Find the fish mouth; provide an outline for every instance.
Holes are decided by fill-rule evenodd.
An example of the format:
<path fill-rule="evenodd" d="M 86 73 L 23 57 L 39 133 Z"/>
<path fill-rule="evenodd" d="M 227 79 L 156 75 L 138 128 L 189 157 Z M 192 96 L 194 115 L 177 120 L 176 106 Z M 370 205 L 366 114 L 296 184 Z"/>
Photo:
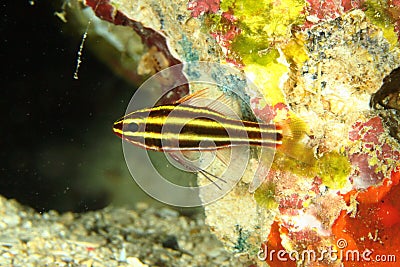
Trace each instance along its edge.
<path fill-rule="evenodd" d="M 121 138 L 122 138 L 123 134 L 123 119 L 119 119 L 121 120 L 116 121 L 114 124 L 112 129 L 114 134 L 115 134 Z"/>

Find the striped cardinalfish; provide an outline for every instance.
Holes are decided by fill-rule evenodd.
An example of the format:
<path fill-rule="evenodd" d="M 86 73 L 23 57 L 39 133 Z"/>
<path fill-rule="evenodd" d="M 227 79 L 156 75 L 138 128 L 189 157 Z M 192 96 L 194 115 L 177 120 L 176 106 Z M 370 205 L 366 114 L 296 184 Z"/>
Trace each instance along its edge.
<path fill-rule="evenodd" d="M 298 152 L 290 153 L 291 148 L 296 147 L 295 143 L 299 141 L 305 134 L 305 124 L 297 119 L 289 119 L 281 123 L 271 124 L 244 120 L 230 116 L 230 112 L 224 109 L 224 105 L 218 105 L 219 99 L 206 106 L 197 106 L 197 99 L 202 96 L 205 90 L 200 90 L 193 94 L 185 97 L 175 103 L 147 108 L 129 113 L 114 123 L 113 129 L 114 133 L 126 141 L 148 150 L 168 152 L 184 151 L 213 151 L 231 147 L 248 145 L 250 146 L 275 148 L 295 157 Z M 220 178 L 204 170 L 196 169 L 209 180 L 214 183 L 209 176 L 225 182 Z"/>

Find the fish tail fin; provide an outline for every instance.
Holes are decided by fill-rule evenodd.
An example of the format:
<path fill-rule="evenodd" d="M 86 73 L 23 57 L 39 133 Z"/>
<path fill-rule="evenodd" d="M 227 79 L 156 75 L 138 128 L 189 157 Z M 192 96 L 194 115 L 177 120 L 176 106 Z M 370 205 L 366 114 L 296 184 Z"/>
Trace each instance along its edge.
<path fill-rule="evenodd" d="M 299 118 L 291 116 L 291 117 L 284 121 L 277 123 L 277 129 L 280 129 L 282 132 L 282 144 L 277 147 L 277 149 L 285 154 L 290 157 L 300 161 L 308 164 L 312 164 L 315 162 L 315 158 L 313 150 L 305 145 L 302 141 L 307 134 L 309 130 L 305 121 Z"/>
<path fill-rule="evenodd" d="M 302 120 L 298 118 L 294 117 L 291 117 L 287 119 L 276 124 L 277 129 L 281 129 L 283 137 L 282 141 L 290 142 L 295 142 L 299 141 L 304 138 L 308 130 L 307 124 Z"/>

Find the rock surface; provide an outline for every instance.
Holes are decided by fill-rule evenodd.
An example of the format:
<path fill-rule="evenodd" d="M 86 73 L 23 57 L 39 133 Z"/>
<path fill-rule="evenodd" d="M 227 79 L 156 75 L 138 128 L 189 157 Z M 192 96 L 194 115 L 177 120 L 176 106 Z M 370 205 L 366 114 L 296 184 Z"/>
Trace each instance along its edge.
<path fill-rule="evenodd" d="M 204 223 L 204 216 L 200 214 L 189 217 L 182 216 L 176 211 L 169 208 L 162 208 L 156 209 L 144 203 L 139 203 L 134 211 L 120 207 L 108 207 L 102 210 L 89 212 L 82 214 L 67 213 L 59 214 L 55 211 L 51 211 L 41 214 L 28 207 L 22 206 L 14 200 L 8 200 L 0 196 L 0 266 L 91 266 L 95 267 L 106 266 L 132 266 L 136 267 L 151 266 L 249 266 L 243 260 L 225 251 L 222 245 L 210 232 L 208 228 Z"/>

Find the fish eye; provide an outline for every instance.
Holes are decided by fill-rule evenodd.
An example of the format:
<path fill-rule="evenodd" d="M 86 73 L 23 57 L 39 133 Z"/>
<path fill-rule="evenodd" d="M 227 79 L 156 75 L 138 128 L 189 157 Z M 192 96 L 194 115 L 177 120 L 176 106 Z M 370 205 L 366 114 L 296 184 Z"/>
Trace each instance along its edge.
<path fill-rule="evenodd" d="M 139 127 L 140 126 L 136 123 L 134 122 L 130 122 L 126 124 L 124 124 L 124 127 L 125 131 L 134 132 L 138 131 Z"/>

